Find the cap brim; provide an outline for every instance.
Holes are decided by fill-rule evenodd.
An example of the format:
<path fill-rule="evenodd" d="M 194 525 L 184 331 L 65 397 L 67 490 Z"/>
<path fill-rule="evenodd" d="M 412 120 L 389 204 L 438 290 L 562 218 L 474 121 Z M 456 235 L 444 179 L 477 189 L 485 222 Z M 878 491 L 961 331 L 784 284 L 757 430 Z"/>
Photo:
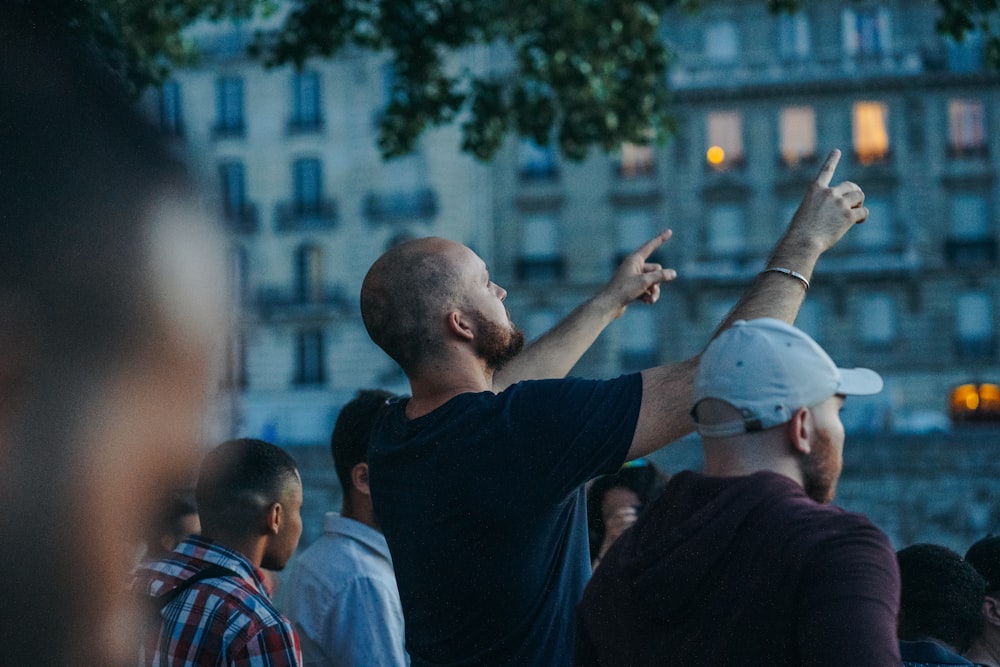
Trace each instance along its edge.
<path fill-rule="evenodd" d="M 846 369 L 839 368 L 841 379 L 836 393 L 846 395 L 870 395 L 878 393 L 883 389 L 884 384 L 880 375 L 871 369 L 863 368 Z"/>

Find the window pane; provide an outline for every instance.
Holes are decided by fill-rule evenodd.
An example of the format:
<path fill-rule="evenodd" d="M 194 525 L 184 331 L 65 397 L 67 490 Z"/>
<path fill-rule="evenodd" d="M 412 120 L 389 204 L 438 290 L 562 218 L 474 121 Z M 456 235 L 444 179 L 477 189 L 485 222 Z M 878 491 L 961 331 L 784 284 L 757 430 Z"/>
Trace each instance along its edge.
<path fill-rule="evenodd" d="M 867 294 L 862 297 L 859 321 L 861 328 L 861 336 L 864 343 L 870 345 L 884 345 L 891 344 L 896 335 L 896 312 L 892 297 L 886 294 Z"/>
<path fill-rule="evenodd" d="M 623 209 L 618 212 L 618 229 L 617 248 L 620 254 L 624 255 L 633 252 L 644 243 L 652 238 L 659 230 L 655 228 L 655 219 L 652 211 L 643 209 Z"/>
<path fill-rule="evenodd" d="M 727 112 L 711 112 L 708 116 L 708 147 L 707 157 L 709 164 L 717 168 L 724 168 L 732 164 L 741 162 L 743 157 L 742 124 L 742 117 L 740 113 L 735 111 Z"/>
<path fill-rule="evenodd" d="M 736 61 L 739 49 L 738 36 L 735 24 L 730 21 L 717 21 L 707 28 L 705 34 L 705 53 L 709 60 L 718 63 L 729 63 Z"/>
<path fill-rule="evenodd" d="M 809 55 L 810 47 L 809 22 L 804 10 L 800 10 L 794 14 L 780 14 L 778 18 L 779 44 L 779 51 L 784 58 L 804 58 Z"/>
<path fill-rule="evenodd" d="M 855 153 L 859 162 L 863 164 L 870 164 L 883 160 L 888 156 L 889 146 L 889 140 L 887 128 L 887 120 L 888 110 L 885 104 L 877 102 L 859 102 L 854 105 L 853 112 L 853 140 Z"/>
<path fill-rule="evenodd" d="M 218 96 L 217 102 L 218 108 L 218 125 L 223 129 L 233 130 L 243 128 L 243 81 L 238 77 L 224 77 L 219 80 L 217 88 Z"/>
<path fill-rule="evenodd" d="M 318 246 L 306 245 L 298 248 L 296 252 L 296 278 L 297 300 L 302 303 L 318 303 L 322 297 L 322 251 Z"/>
<path fill-rule="evenodd" d="M 988 221 L 987 203 L 985 197 L 978 195 L 958 195 L 953 197 L 951 201 L 950 232 L 951 237 L 957 239 L 983 239 L 991 236 Z"/>
<path fill-rule="evenodd" d="M 297 353 L 297 382 L 301 384 L 323 384 L 325 377 L 324 358 L 324 336 L 321 330 L 301 331 L 298 336 Z"/>
<path fill-rule="evenodd" d="M 558 232 L 555 215 L 549 213 L 528 215 L 524 218 L 523 225 L 522 256 L 526 258 L 549 258 L 558 255 Z"/>
<path fill-rule="evenodd" d="M 295 199 L 296 203 L 302 206 L 316 206 L 321 198 L 322 189 L 321 180 L 321 165 L 318 159 L 301 159 L 294 162 L 294 177 Z"/>
<path fill-rule="evenodd" d="M 816 127 L 815 112 L 812 107 L 787 107 L 781 110 L 780 119 L 780 136 L 782 160 L 788 165 L 797 165 L 800 161 L 814 158 L 816 151 Z"/>
<path fill-rule="evenodd" d="M 985 146 L 986 138 L 984 105 L 981 101 L 971 100 L 951 100 L 948 107 L 949 117 L 949 142 L 952 149 L 960 152 L 969 151 L 976 151 Z"/>
<path fill-rule="evenodd" d="M 299 124 L 315 125 L 320 120 L 320 78 L 317 72 L 308 71 L 294 74 L 292 78 L 293 98 L 293 121 Z"/>
<path fill-rule="evenodd" d="M 846 53 L 853 56 L 875 56 L 887 53 L 891 50 L 891 38 L 890 15 L 884 8 L 868 7 L 869 8 L 845 9 L 842 15 L 844 48 Z"/>
<path fill-rule="evenodd" d="M 245 207 L 245 176 L 244 165 L 239 162 L 228 162 L 220 165 L 220 173 L 222 184 L 222 191 L 224 211 L 228 214 L 237 214 Z"/>
<path fill-rule="evenodd" d="M 649 145 L 641 145 L 627 142 L 622 145 L 619 172 L 623 178 L 630 178 L 643 175 L 648 175 L 655 172 L 655 161 L 653 147 Z"/>
<path fill-rule="evenodd" d="M 159 92 L 160 98 L 160 126 L 163 131 L 172 134 L 180 134 L 182 130 L 180 87 L 176 81 L 167 81 L 161 87 Z"/>
<path fill-rule="evenodd" d="M 863 224 L 855 225 L 848 233 L 856 246 L 868 250 L 886 249 L 892 245 L 895 236 L 892 213 L 892 208 L 886 199 L 874 196 L 867 196 L 864 204 L 869 210 L 869 217 Z"/>
<path fill-rule="evenodd" d="M 992 301 L 986 292 L 969 292 L 959 296 L 957 302 L 956 324 L 958 337 L 963 341 L 983 341 L 992 339 L 993 333 Z"/>
<path fill-rule="evenodd" d="M 714 257 L 729 257 L 742 254 L 746 248 L 743 209 L 737 205 L 719 205 L 712 208 L 709 213 L 708 224 L 708 251 Z"/>
<path fill-rule="evenodd" d="M 529 180 L 536 179 L 544 179 L 556 176 L 557 170 L 554 147 L 550 146 L 541 146 L 531 139 L 522 139 L 519 145 L 519 172 L 521 177 Z"/>

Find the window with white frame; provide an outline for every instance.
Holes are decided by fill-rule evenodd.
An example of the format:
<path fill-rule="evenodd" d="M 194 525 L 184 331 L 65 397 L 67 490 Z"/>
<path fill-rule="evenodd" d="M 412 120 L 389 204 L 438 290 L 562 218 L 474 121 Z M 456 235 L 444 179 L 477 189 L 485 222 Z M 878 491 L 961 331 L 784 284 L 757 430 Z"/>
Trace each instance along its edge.
<path fill-rule="evenodd" d="M 816 117 L 814 108 L 810 106 L 794 106 L 781 109 L 779 123 L 780 147 L 782 160 L 786 166 L 795 166 L 803 162 L 810 162 L 815 159 L 817 142 L 816 129 Z"/>
<path fill-rule="evenodd" d="M 225 76 L 219 78 L 216 83 L 216 105 L 217 109 L 216 132 L 226 134 L 241 134 L 244 130 L 244 102 L 243 79 L 237 76 Z"/>
<path fill-rule="evenodd" d="M 884 293 L 869 293 L 862 296 L 859 306 L 860 310 L 858 320 L 861 341 L 866 347 L 875 348 L 888 348 L 894 341 L 897 334 L 898 319 L 896 305 L 891 295 Z"/>
<path fill-rule="evenodd" d="M 307 329 L 296 332 L 296 364 L 295 383 L 299 385 L 319 385 L 325 383 L 326 379 L 325 359 L 325 337 L 322 329 Z"/>
<path fill-rule="evenodd" d="M 320 72 L 307 70 L 300 72 L 293 72 L 291 79 L 292 107 L 291 128 L 298 131 L 319 129 L 322 124 L 321 85 Z"/>
<path fill-rule="evenodd" d="M 712 205 L 708 211 L 707 230 L 707 250 L 710 257 L 715 259 L 728 258 L 739 258 L 745 254 L 747 247 L 746 242 L 744 209 L 741 205 L 732 203 Z"/>
<path fill-rule="evenodd" d="M 321 206 L 322 194 L 322 164 L 320 160 L 315 158 L 304 158 L 293 161 L 293 190 L 295 206 L 297 211 L 304 214 L 318 213 Z"/>
<path fill-rule="evenodd" d="M 736 61 L 739 53 L 739 37 L 736 25 L 733 21 L 724 19 L 712 21 L 706 29 L 704 35 L 705 42 L 704 44 L 706 57 L 712 62 L 717 64 L 732 63 Z"/>
<path fill-rule="evenodd" d="M 159 89 L 159 116 L 160 128 L 164 133 L 176 136 L 183 134 L 183 122 L 180 84 L 174 80 L 163 82 Z"/>
<path fill-rule="evenodd" d="M 635 304 L 627 310 L 622 318 L 622 324 L 619 328 L 620 339 L 620 360 L 622 371 L 628 372 L 642 370 L 656 365 L 656 347 L 657 337 L 656 332 L 655 311 L 640 304 Z"/>
<path fill-rule="evenodd" d="M 843 35 L 843 47 L 846 54 L 853 57 L 870 57 L 879 56 L 891 53 L 892 46 L 891 16 L 887 8 L 876 6 L 862 6 L 844 9 L 842 13 Z"/>
<path fill-rule="evenodd" d="M 881 251 L 891 248 L 895 240 L 895 234 L 892 211 L 889 200 L 884 197 L 876 195 L 868 195 L 865 199 L 864 206 L 868 208 L 869 216 L 863 224 L 853 226 L 848 233 L 851 244 L 857 249 L 867 251 Z"/>
<path fill-rule="evenodd" d="M 987 292 L 979 290 L 972 290 L 960 294 L 956 301 L 956 313 L 955 317 L 957 352 L 960 357 L 973 357 L 992 356 L 994 343 L 994 323 L 992 298 Z"/>
<path fill-rule="evenodd" d="M 794 13 L 780 13 L 778 19 L 779 54 L 784 58 L 800 60 L 808 57 L 811 49 L 811 42 L 808 16 L 803 8 Z"/>
<path fill-rule="evenodd" d="M 630 254 L 662 230 L 657 228 L 657 221 L 653 210 L 647 209 L 628 208 L 617 210 L 617 251 L 614 264 L 619 264 L 626 255 Z"/>
<path fill-rule="evenodd" d="M 323 296 L 323 253 L 321 248 L 312 244 L 305 244 L 296 248 L 295 259 L 296 298 L 299 303 L 317 303 L 321 301 Z"/>
<path fill-rule="evenodd" d="M 997 260 L 997 245 L 993 228 L 989 216 L 989 208 L 986 196 L 976 193 L 958 193 L 951 196 L 948 229 L 948 237 L 945 243 L 945 254 L 949 263 L 955 265 L 990 264 Z"/>
<path fill-rule="evenodd" d="M 522 280 L 549 280 L 561 278 L 563 274 L 563 261 L 560 251 L 558 220 L 557 213 L 550 211 L 529 213 L 522 218 L 521 252 L 518 262 L 518 277 Z"/>

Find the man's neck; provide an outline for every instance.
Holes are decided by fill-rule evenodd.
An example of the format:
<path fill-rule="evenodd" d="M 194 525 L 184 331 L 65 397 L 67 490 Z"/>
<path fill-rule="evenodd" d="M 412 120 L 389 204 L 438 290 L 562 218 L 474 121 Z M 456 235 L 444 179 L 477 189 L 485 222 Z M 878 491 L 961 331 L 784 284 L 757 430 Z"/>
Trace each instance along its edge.
<path fill-rule="evenodd" d="M 263 559 L 264 549 L 264 541 L 259 539 L 248 539 L 224 535 L 216 532 L 212 533 L 203 531 L 201 536 L 227 549 L 241 554 L 253 563 L 255 567 L 260 568 Z"/>
<path fill-rule="evenodd" d="M 409 377 L 411 389 L 411 397 L 407 402 L 405 413 L 407 418 L 412 419 L 425 415 L 440 407 L 456 396 L 466 393 L 479 393 L 492 390 L 493 373 L 485 368 L 479 360 L 471 360 L 465 363 L 440 363 L 432 364 Z"/>
<path fill-rule="evenodd" d="M 996 638 L 992 638 L 987 635 L 975 641 L 968 651 L 963 655 L 969 660 L 975 663 L 989 667 L 1000 667 L 1000 637 Z"/>

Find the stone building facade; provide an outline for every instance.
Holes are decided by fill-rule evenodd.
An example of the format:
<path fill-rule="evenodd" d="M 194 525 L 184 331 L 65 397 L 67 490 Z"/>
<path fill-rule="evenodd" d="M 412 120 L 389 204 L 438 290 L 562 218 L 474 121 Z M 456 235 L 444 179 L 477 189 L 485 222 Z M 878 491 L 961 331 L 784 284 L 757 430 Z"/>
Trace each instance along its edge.
<path fill-rule="evenodd" d="M 231 344 L 227 399 L 220 406 L 220 433 L 263 437 L 295 449 L 310 465 L 306 482 L 319 510 L 336 504 L 338 493 L 323 448 L 340 406 L 359 388 L 373 385 L 406 392 L 405 379 L 363 332 L 357 296 L 366 269 L 387 246 L 406 236 L 441 235 L 469 244 L 486 259 L 497 282 L 509 290 L 509 309 L 531 338 L 555 323 L 608 278 L 622 255 L 666 226 L 676 234 L 656 258 L 680 273 L 655 307 L 633 307 L 606 332 L 573 372 L 601 378 L 695 355 L 759 269 L 828 150 L 838 146 L 844 154 L 835 177 L 862 185 L 872 217 L 821 260 L 799 321 L 841 364 L 874 367 L 888 382 L 881 396 L 850 401 L 843 417 L 853 437 L 865 438 L 864 460 L 844 475 L 842 502 L 875 516 L 899 544 L 938 536 L 958 544 L 984 527 L 998 530 L 994 437 L 945 435 L 947 392 L 958 383 L 999 381 L 1000 275 L 998 271 L 1000 76 L 982 66 L 982 42 L 975 35 L 959 45 L 935 34 L 933 3 L 890 0 L 880 2 L 809 3 L 795 16 L 769 14 L 761 3 L 709 2 L 698 14 L 669 13 L 662 20 L 662 35 L 677 53 L 670 75 L 678 134 L 665 146 L 624 145 L 615 153 L 567 163 L 547 148 L 512 138 L 489 166 L 458 153 L 458 131 L 450 127 L 428 133 L 414 156 L 385 164 L 377 153 L 374 122 L 392 74 L 378 55 L 349 52 L 333 60 L 310 62 L 304 70 L 264 70 L 241 55 L 251 32 L 239 26 L 215 26 L 196 35 L 206 54 L 203 66 L 181 72 L 149 101 L 165 130 L 192 148 L 232 232 L 230 263 L 238 333 Z M 466 54 L 474 65 L 498 66 L 485 51 Z M 898 435 L 931 430 L 933 437 Z M 669 453 L 692 448 L 687 440 Z"/>

